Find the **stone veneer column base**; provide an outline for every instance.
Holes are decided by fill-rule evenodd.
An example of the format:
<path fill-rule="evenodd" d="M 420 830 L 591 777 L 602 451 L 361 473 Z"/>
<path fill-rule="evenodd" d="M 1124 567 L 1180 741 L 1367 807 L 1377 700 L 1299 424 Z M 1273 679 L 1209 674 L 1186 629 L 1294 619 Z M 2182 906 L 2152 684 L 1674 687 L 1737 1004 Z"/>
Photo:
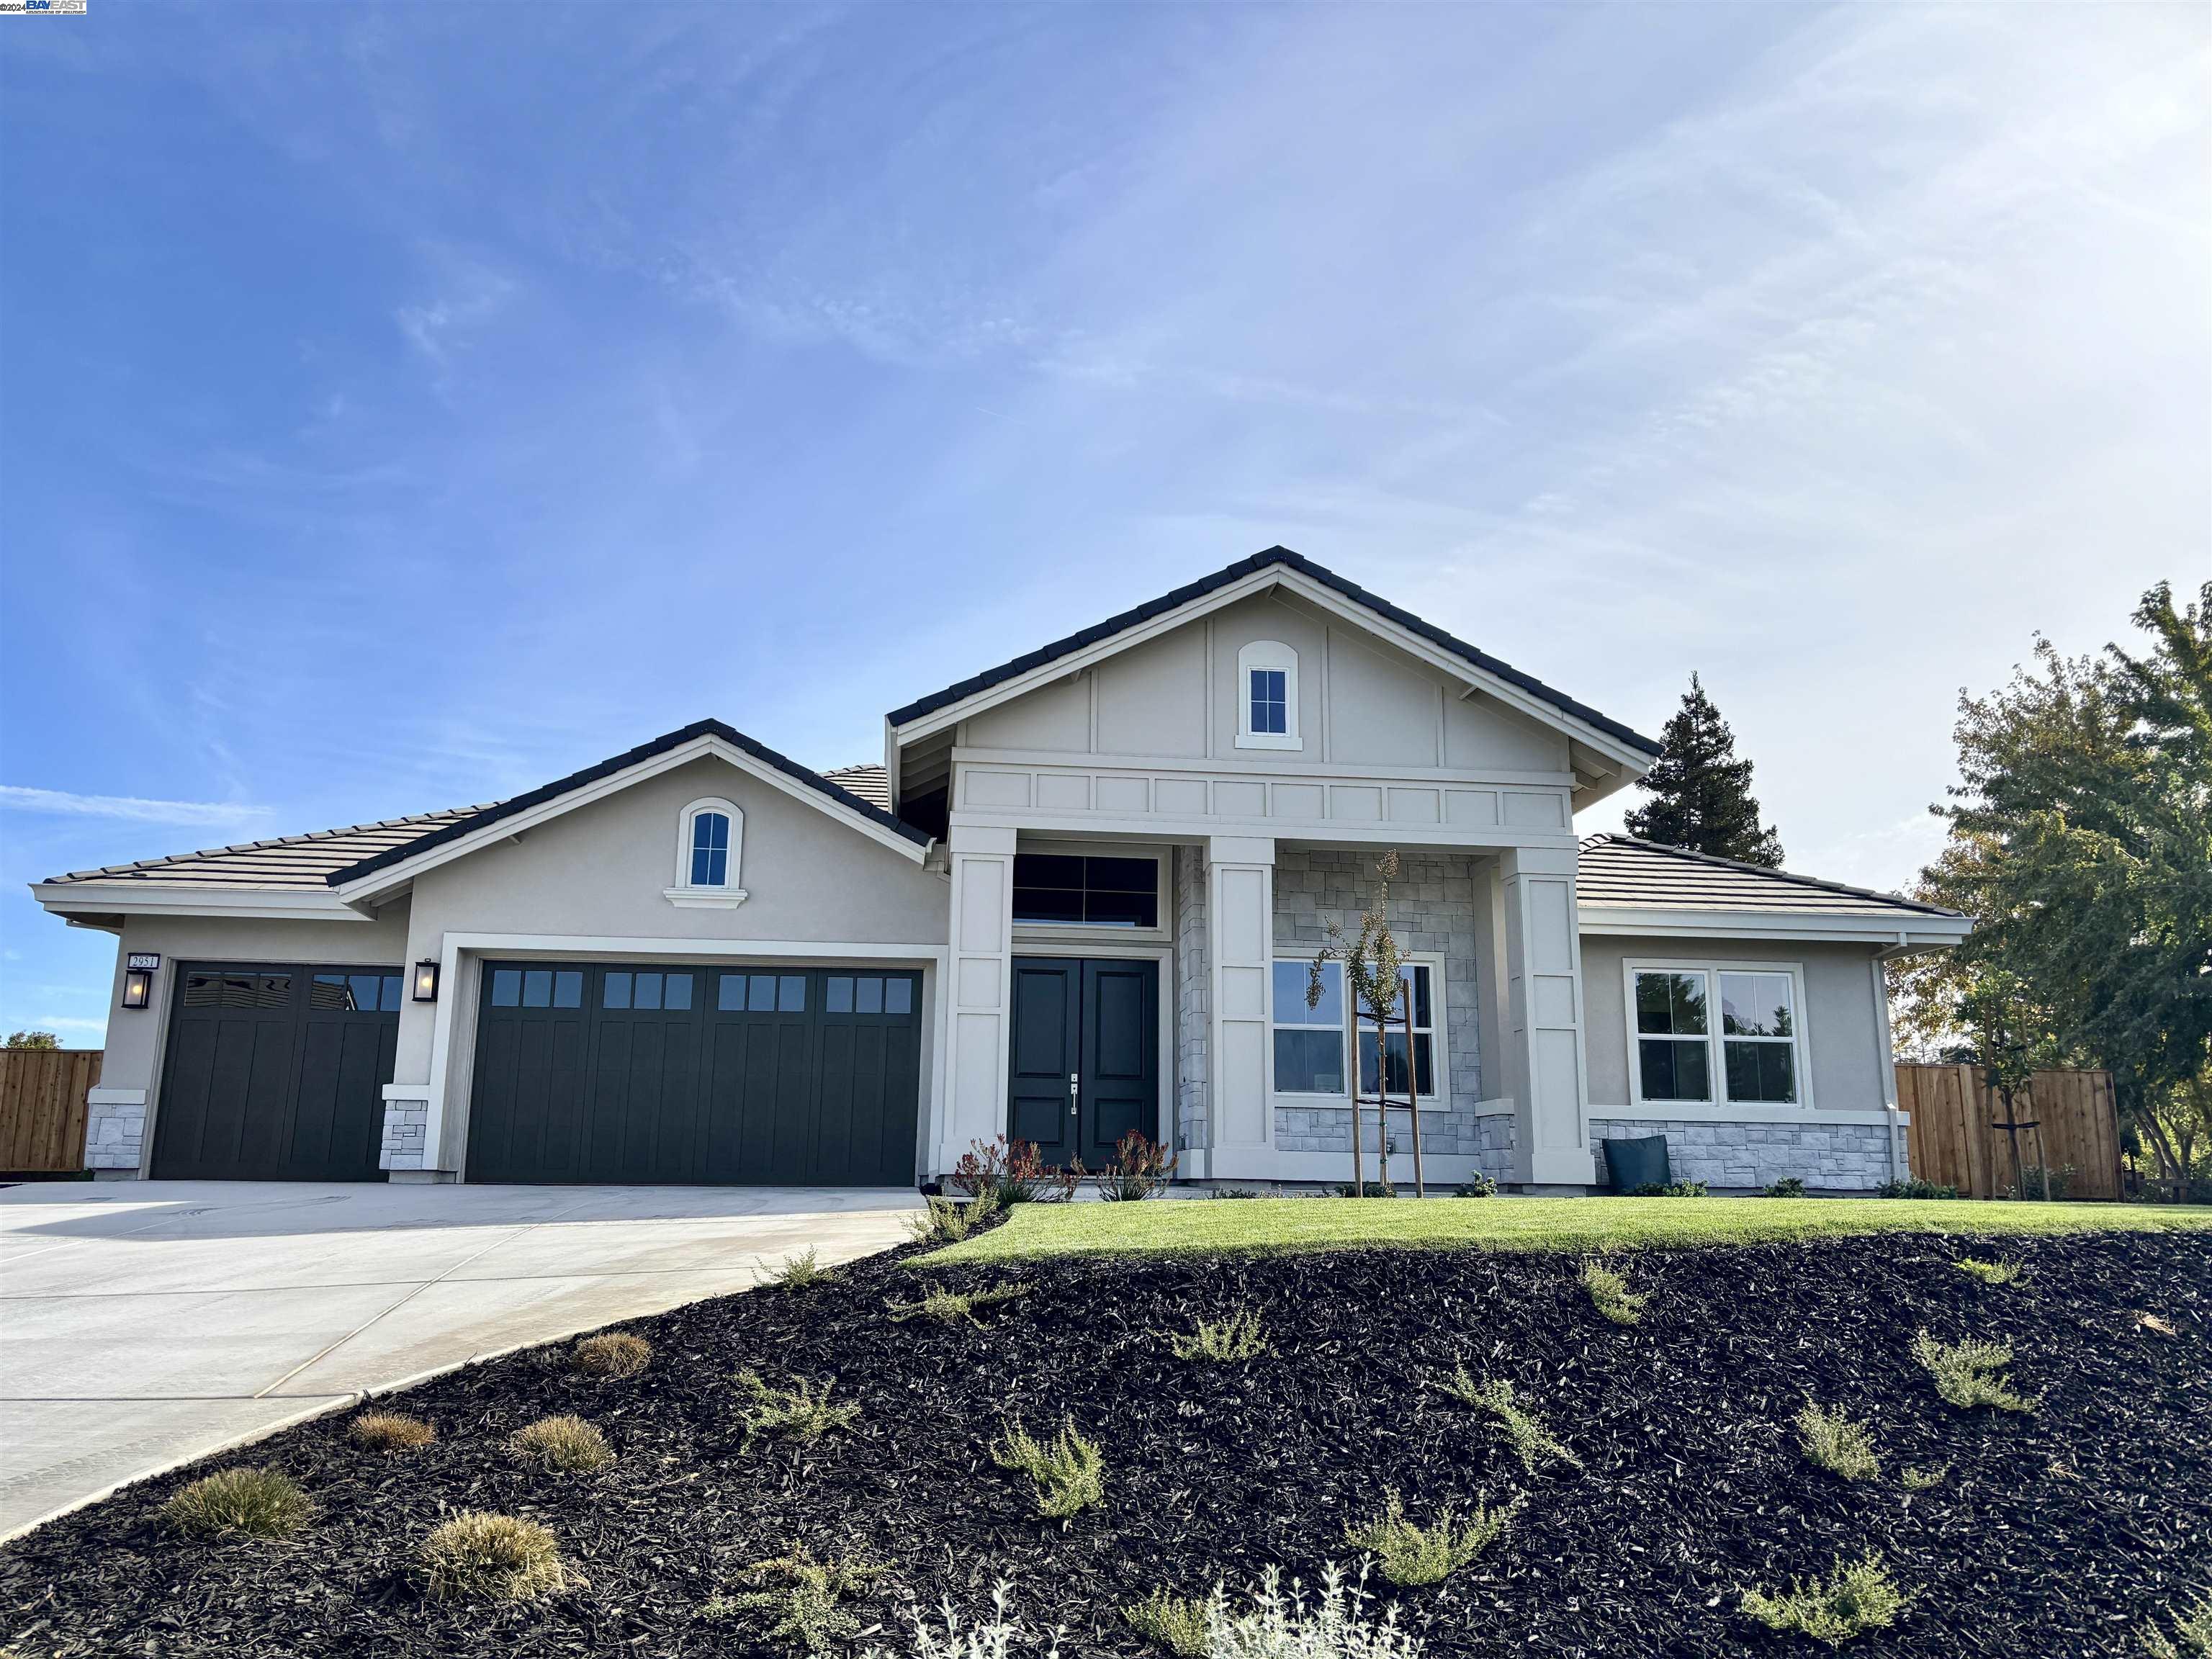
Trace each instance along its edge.
<path fill-rule="evenodd" d="M 148 1108 L 144 1090 L 95 1086 L 88 1091 L 86 1139 L 83 1167 L 106 1179 L 136 1178 L 143 1169 Z"/>
<path fill-rule="evenodd" d="M 385 1103 L 379 1166 L 389 1172 L 423 1171 L 428 1164 L 427 1129 L 429 1105 L 428 1097 L 410 1097 L 388 1092 Z"/>

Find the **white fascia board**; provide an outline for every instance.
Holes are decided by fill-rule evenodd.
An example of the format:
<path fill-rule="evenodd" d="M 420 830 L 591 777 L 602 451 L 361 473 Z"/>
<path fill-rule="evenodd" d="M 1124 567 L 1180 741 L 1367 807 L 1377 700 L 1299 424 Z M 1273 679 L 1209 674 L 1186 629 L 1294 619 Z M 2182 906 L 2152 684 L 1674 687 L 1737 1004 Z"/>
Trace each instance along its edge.
<path fill-rule="evenodd" d="M 145 881 L 104 883 L 86 881 L 33 884 L 33 897 L 49 912 L 60 916 L 133 915 L 356 921 L 372 921 L 373 915 L 336 893 L 307 890 L 261 890 Z"/>
<path fill-rule="evenodd" d="M 1907 917 L 1864 914 L 1783 911 L 1725 911 L 1589 905 L 1577 905 L 1578 930 L 1584 935 L 1665 938 L 1749 938 L 1817 940 L 1835 939 L 1923 949 L 1956 945 L 1973 930 L 1972 918 L 1920 915 Z"/>
<path fill-rule="evenodd" d="M 854 811 L 819 790 L 761 762 L 710 732 L 525 811 L 501 817 L 452 842 L 431 848 L 332 890 L 348 902 L 374 903 L 409 885 L 416 877 L 697 759 L 711 757 L 722 759 L 743 772 L 819 811 L 920 865 L 925 860 L 928 848 Z"/>

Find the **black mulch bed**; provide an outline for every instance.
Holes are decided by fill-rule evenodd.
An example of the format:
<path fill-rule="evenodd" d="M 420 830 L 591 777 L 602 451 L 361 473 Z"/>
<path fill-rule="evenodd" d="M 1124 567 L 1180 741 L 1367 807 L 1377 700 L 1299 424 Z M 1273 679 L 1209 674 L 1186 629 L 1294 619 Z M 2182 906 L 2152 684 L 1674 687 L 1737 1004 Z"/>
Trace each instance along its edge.
<path fill-rule="evenodd" d="M 885 1297 L 914 1291 L 914 1273 L 881 1257 L 805 1293 L 774 1289 L 701 1304 L 630 1326 L 656 1345 L 651 1368 L 628 1382 L 580 1378 L 558 1346 L 473 1367 L 410 1391 L 398 1405 L 434 1420 L 441 1437 L 427 1451 L 389 1456 L 355 1449 L 336 1417 L 131 1490 L 0 1552 L 0 1632 L 26 1655 L 687 1656 L 759 1651 L 744 1632 L 696 1615 L 744 1564 L 799 1543 L 889 1563 L 893 1571 L 866 1616 L 890 1620 L 902 1598 L 979 1608 L 1003 1575 L 1025 1617 L 1067 1626 L 1070 1653 L 1144 1653 L 1116 1610 L 1158 1583 L 1198 1594 L 1224 1573 L 1234 1585 L 1273 1563 L 1310 1577 L 1394 1486 L 1412 1507 L 1529 1494 L 1507 1538 L 1443 1585 L 1395 1596 L 1433 1654 L 1621 1655 L 1817 1651 L 1748 1624 L 1738 1598 L 1873 1547 L 1920 1600 L 1898 1630 L 1863 1638 L 1852 1654 L 2054 1656 L 2139 1652 L 2136 1628 L 2212 1580 L 2212 1253 L 2201 1237 L 2117 1235 L 1982 1243 L 2031 1270 L 2014 1288 L 1984 1288 L 1951 1266 L 1968 1246 L 1914 1236 L 1635 1255 L 1628 1271 L 1654 1297 L 1640 1327 L 1612 1326 L 1589 1308 L 1570 1257 L 1392 1251 L 1181 1262 L 1066 1261 L 1021 1269 L 1036 1292 L 994 1312 L 987 1328 L 885 1321 Z M 583 1582 L 534 1607 L 426 1605 L 405 1577 L 407 1552 L 447 1511 L 468 1506 L 529 1514 L 556 1532 Z M 193 1474 L 238 1461 L 278 1464 L 313 1495 L 319 1516 L 294 1541 L 202 1546 L 171 1534 L 156 1511 Z M 1008 1413 L 1044 1430 L 1065 1411 L 1105 1446 L 1109 1504 L 1065 1526 L 1038 1522 L 987 1449 Z M 738 1367 L 825 1377 L 866 1407 L 854 1431 L 810 1449 L 741 1445 L 728 1376 Z M 2014 1381 L 2044 1399 L 2032 1419 L 1943 1407 L 1906 1350 L 1917 1328 L 2012 1341 Z M 1587 1464 L 1530 1480 L 1493 1428 L 1424 1384 L 1458 1363 L 1511 1378 Z M 1887 1463 L 1879 1486 L 1850 1486 L 1803 1462 L 1790 1421 L 1808 1395 L 1873 1421 Z M 595 1476 L 527 1474 L 500 1443 L 520 1423 L 574 1410 L 603 1427 L 619 1457 Z M 1179 1363 L 1156 1334 L 1241 1306 L 1258 1309 L 1278 1352 L 1241 1367 Z M 1939 1488 L 1908 1494 L 1899 1468 L 1949 1465 Z M 2147 1310 L 2175 1328 L 2168 1337 L 2137 1323 Z"/>

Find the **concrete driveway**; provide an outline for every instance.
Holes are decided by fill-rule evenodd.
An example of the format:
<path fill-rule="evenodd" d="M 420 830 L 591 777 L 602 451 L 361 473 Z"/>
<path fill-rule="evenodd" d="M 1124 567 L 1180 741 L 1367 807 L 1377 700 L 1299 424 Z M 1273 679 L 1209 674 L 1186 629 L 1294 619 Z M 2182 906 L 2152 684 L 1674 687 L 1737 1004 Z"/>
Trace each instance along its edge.
<path fill-rule="evenodd" d="M 811 1245 L 826 1264 L 877 1251 L 902 1238 L 902 1217 L 920 1206 L 914 1192 L 822 1188 L 556 1188 L 153 1182 L 24 1185 L 0 1191 L 0 1536 L 5 1536 L 126 1483 L 433 1370 L 753 1285 L 761 1269 Z"/>

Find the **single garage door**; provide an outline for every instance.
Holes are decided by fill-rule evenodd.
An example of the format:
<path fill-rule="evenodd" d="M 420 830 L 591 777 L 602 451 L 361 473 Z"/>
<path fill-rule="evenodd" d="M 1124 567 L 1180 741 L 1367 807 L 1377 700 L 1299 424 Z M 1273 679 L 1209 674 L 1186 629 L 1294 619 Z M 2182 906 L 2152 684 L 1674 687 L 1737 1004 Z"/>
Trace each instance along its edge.
<path fill-rule="evenodd" d="M 632 965 L 487 963 L 483 969 L 469 1133 L 468 1179 L 480 1182 L 909 1185 L 915 1178 L 921 1026 L 919 974 L 763 967 L 666 969 Z"/>
<path fill-rule="evenodd" d="M 378 1163 L 382 1125 L 381 1085 L 392 1076 L 403 976 L 398 968 L 187 963 L 179 966 L 155 1127 L 152 1174 L 161 1178 L 353 1181 L 384 1179 Z"/>

